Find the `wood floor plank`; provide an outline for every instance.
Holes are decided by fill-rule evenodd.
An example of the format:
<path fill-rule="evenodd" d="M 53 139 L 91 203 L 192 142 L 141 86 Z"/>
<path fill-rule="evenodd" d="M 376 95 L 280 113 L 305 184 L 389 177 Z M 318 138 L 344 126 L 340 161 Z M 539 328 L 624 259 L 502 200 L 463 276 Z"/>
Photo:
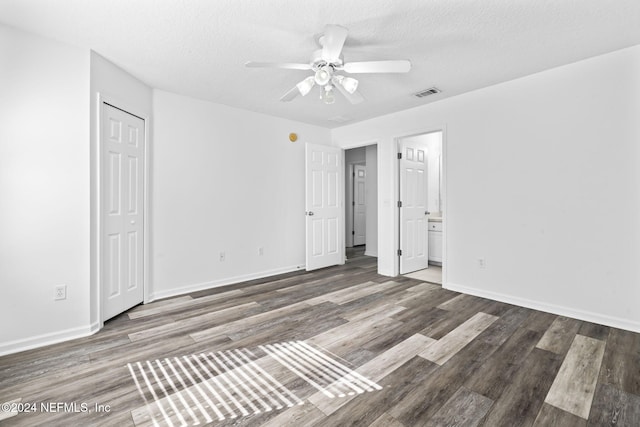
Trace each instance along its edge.
<path fill-rule="evenodd" d="M 640 396 L 625 392 L 615 387 L 608 384 L 598 384 L 592 405 L 589 421 L 589 426 L 637 427 L 640 423 Z"/>
<path fill-rule="evenodd" d="M 389 302 L 385 299 L 381 298 L 363 307 L 359 307 L 358 309 L 348 311 L 340 316 L 347 320 L 352 321 L 360 320 L 367 317 L 383 312 L 387 314 L 387 317 L 390 317 L 406 309 L 406 308 Z M 398 312 L 398 307 L 402 307 Z"/>
<path fill-rule="evenodd" d="M 326 301 L 333 302 L 337 304 L 345 304 L 349 302 L 377 292 L 395 288 L 398 287 L 398 283 L 394 281 L 388 281 L 383 283 L 367 282 L 360 285 L 321 296 L 315 298 L 307 301 L 308 304 L 315 304 L 319 301 L 322 302 Z"/>
<path fill-rule="evenodd" d="M 460 310 L 453 311 L 443 310 L 445 314 L 444 314 L 436 321 L 428 325 L 419 332 L 422 334 L 438 340 L 463 324 L 479 312 L 484 312 L 484 309 L 492 307 L 492 301 L 486 300 L 479 302 L 476 300 L 466 300 L 466 304 L 462 306 Z"/>
<path fill-rule="evenodd" d="M 132 342 L 144 339 L 150 339 L 158 337 L 165 337 L 170 334 L 195 332 L 194 329 L 201 330 L 202 327 L 212 322 L 223 323 L 243 318 L 248 314 L 260 308 L 260 305 L 254 302 L 247 303 L 212 312 L 195 317 L 191 317 L 156 327 L 146 329 L 129 334 L 129 338 Z"/>
<path fill-rule="evenodd" d="M 384 412 L 381 416 L 376 419 L 373 423 L 371 423 L 369 427 L 406 427 L 401 423 L 388 414 L 389 413 Z"/>
<path fill-rule="evenodd" d="M 190 295 L 182 295 L 184 296 L 172 297 L 163 299 L 151 302 L 152 303 L 138 305 L 127 311 L 127 315 L 131 318 L 129 315 L 133 313 L 155 309 L 160 307 L 169 305 L 173 305 L 177 303 L 185 301 L 189 301 L 194 298 Z"/>
<path fill-rule="evenodd" d="M 587 420 L 565 411 L 545 403 L 542 407 L 532 426 L 537 427 L 560 426 L 565 427 L 587 427 Z"/>
<path fill-rule="evenodd" d="M 386 351 L 377 357 L 356 369 L 358 373 L 375 382 L 379 381 L 383 379 L 426 348 L 434 343 L 433 339 L 417 334 Z M 320 393 L 316 393 L 308 399 L 312 403 L 326 415 L 330 415 L 346 404 L 351 398 L 344 398 L 340 400 L 328 400 Z"/>
<path fill-rule="evenodd" d="M 385 412 L 398 422 L 389 412 L 400 400 L 415 392 L 417 386 L 426 380 L 438 366 L 419 357 L 415 357 L 400 366 L 379 382 L 383 390 L 366 393 L 336 402 L 340 408 L 331 413 L 330 417 L 320 421 L 314 425 L 319 427 L 328 424 L 335 426 L 369 426 L 375 423 Z"/>
<path fill-rule="evenodd" d="M 601 372 L 600 381 L 614 386 L 621 390 L 631 394 L 640 395 L 640 375 L 638 375 L 640 363 L 640 334 L 635 333 L 614 328 L 611 328 L 609 333 Z"/>
<path fill-rule="evenodd" d="M 495 346 L 479 340 L 475 340 L 459 352 L 446 364 L 442 366 L 434 364 L 437 368 L 419 385 L 420 392 L 407 395 L 388 411 L 392 416 L 407 426 L 424 425 L 453 395 L 471 375 L 482 369 L 487 359 L 497 350 Z"/>
<path fill-rule="evenodd" d="M 558 316 L 553 322 L 541 339 L 537 346 L 537 348 L 554 352 L 554 353 L 564 355 L 569 348 L 580 326 L 580 321 L 562 316 Z"/>
<path fill-rule="evenodd" d="M 460 387 L 446 403 L 437 411 L 433 417 L 428 420 L 425 426 L 434 427 L 440 426 L 461 427 L 474 427 L 479 425 L 493 404 L 492 400 L 486 397 L 462 387 Z"/>
<path fill-rule="evenodd" d="M 292 408 L 283 411 L 267 422 L 261 425 L 265 427 L 295 427 L 311 425 L 325 419 L 325 415 L 313 405 L 307 404 L 303 405 L 297 405 Z"/>
<path fill-rule="evenodd" d="M 534 348 L 510 382 L 505 388 L 501 396 L 496 401 L 484 421 L 485 425 L 495 427 L 529 426 L 533 424 L 543 404 L 544 400 L 561 364 L 562 357 L 552 352 Z"/>
<path fill-rule="evenodd" d="M 609 333 L 609 327 L 603 325 L 595 324 L 590 322 L 582 321 L 579 329 L 578 334 L 585 336 L 603 341 L 606 341 Z"/>
<path fill-rule="evenodd" d="M 396 307 L 388 311 L 376 313 L 368 317 L 358 320 L 345 323 L 337 327 L 317 335 L 310 339 L 309 342 L 322 347 L 329 348 L 344 340 L 348 340 L 355 336 L 362 335 L 363 332 L 375 327 L 390 325 L 401 325 L 398 321 L 393 319 L 391 315 L 404 309 L 403 307 Z"/>
<path fill-rule="evenodd" d="M 192 298 L 180 299 L 178 302 L 166 304 L 163 300 L 156 304 L 152 303 L 132 312 L 127 313 L 130 319 L 138 319 L 144 317 L 160 314 L 165 314 L 178 310 L 190 307 L 194 307 L 199 305 L 206 304 L 212 301 L 219 300 L 244 294 L 239 290 L 231 290 L 229 291 L 200 298 Z"/>
<path fill-rule="evenodd" d="M 589 413 L 597 382 L 599 372 L 605 349 L 605 342 L 580 335 L 576 335 L 545 400 L 549 404 L 585 419 L 589 418 Z"/>
<path fill-rule="evenodd" d="M 471 342 L 474 338 L 484 331 L 487 327 L 497 320 L 497 317 L 483 313 L 477 313 L 477 314 L 429 347 L 420 353 L 419 356 L 438 364 L 441 365 L 445 363 L 461 349 Z"/>
<path fill-rule="evenodd" d="M 558 316 L 550 313 L 538 311 L 533 310 L 530 315 L 526 322 L 526 327 L 530 329 L 538 331 L 545 332 L 555 320 Z"/>
<path fill-rule="evenodd" d="M 502 345 L 492 355 L 483 365 L 482 369 L 474 373 L 464 384 L 469 389 L 487 397 L 493 400 L 497 400 L 502 394 L 507 386 L 512 382 L 514 377 L 522 368 L 522 364 L 526 360 L 543 333 L 524 328 L 520 328 Z"/>
<path fill-rule="evenodd" d="M 271 319 L 276 318 L 298 311 L 308 310 L 311 306 L 303 302 L 298 302 L 281 308 L 258 314 L 247 318 L 243 318 L 226 324 L 209 328 L 190 334 L 191 337 L 196 341 L 200 341 L 222 334 L 226 334 L 234 330 L 240 330 L 245 328 L 252 324 L 261 322 L 265 322 Z"/>
<path fill-rule="evenodd" d="M 530 314 L 530 310 L 520 307 L 512 307 L 499 316 L 498 320 L 492 324 L 481 334 L 476 338 L 498 346 L 502 345 L 503 343 L 513 335 L 515 331 L 519 330 Z"/>

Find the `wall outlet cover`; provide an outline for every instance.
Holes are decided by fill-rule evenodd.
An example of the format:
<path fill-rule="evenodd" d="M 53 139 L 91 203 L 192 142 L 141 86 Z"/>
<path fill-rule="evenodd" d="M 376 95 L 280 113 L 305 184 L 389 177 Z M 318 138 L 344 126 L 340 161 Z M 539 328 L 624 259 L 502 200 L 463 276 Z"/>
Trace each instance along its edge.
<path fill-rule="evenodd" d="M 66 285 L 59 285 L 55 287 L 54 294 L 54 300 L 62 300 L 66 299 Z"/>

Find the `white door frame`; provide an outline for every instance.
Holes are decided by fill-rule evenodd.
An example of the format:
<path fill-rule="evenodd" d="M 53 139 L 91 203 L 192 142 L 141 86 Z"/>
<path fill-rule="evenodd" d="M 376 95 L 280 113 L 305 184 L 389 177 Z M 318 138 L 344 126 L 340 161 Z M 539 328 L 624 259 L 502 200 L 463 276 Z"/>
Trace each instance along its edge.
<path fill-rule="evenodd" d="M 354 163 L 349 163 L 347 166 L 347 171 L 345 177 L 345 247 L 349 248 L 353 246 L 353 242 L 354 240 L 350 231 L 348 230 L 353 230 L 353 183 Z"/>
<path fill-rule="evenodd" d="M 353 231 L 355 226 L 354 217 L 355 209 L 353 203 L 355 201 L 354 194 L 355 193 L 354 189 L 355 181 L 354 176 L 355 170 L 355 166 L 360 165 L 366 166 L 366 163 L 358 162 L 354 162 L 346 164 L 345 187 L 345 247 L 349 248 L 354 246 L 354 237 L 351 231 Z M 343 150 L 346 158 L 346 150 Z"/>
<path fill-rule="evenodd" d="M 394 265 L 393 270 L 394 276 L 398 276 L 400 262 L 396 252 L 400 247 L 400 219 L 399 210 L 396 206 L 395 203 L 400 200 L 400 175 L 399 162 L 397 159 L 397 154 L 400 141 L 404 138 L 416 136 L 429 133 L 442 132 L 442 164 L 441 171 L 442 175 L 441 188 L 442 232 L 443 242 L 442 265 L 442 279 L 443 285 L 447 283 L 448 274 L 447 259 L 448 248 L 447 241 L 447 222 L 446 218 L 448 214 L 447 199 L 447 154 L 448 150 L 446 125 L 434 125 L 408 132 L 394 137 L 393 160 L 393 174 L 395 182 L 394 188 L 395 196 L 394 207 L 394 247 L 384 249 L 393 252 Z M 380 194 L 380 188 L 378 188 L 379 197 L 384 196 Z"/>
<path fill-rule="evenodd" d="M 380 154 L 380 145 L 378 140 L 370 140 L 372 141 L 360 142 L 350 146 L 341 147 L 342 153 L 342 160 L 343 164 L 346 164 L 346 151 L 352 149 L 370 146 L 376 146 L 378 150 L 377 152 L 376 159 L 377 180 L 376 185 L 378 193 L 378 206 L 376 207 L 378 212 L 377 218 L 378 218 L 376 226 L 377 229 L 378 239 L 381 234 L 380 209 L 380 200 L 384 200 L 380 196 L 381 192 L 380 177 L 380 173 L 382 162 L 382 157 Z M 348 212 L 346 208 L 346 197 L 345 202 L 342 208 L 343 222 L 341 231 L 342 237 L 342 247 L 346 249 L 346 233 L 347 235 L 346 226 L 346 216 Z M 347 178 L 345 175 L 345 168 L 343 168 L 342 175 L 342 185 L 345 189 Z M 346 262 L 346 250 L 343 248 L 344 259 Z M 378 246 L 375 253 L 379 254 L 379 239 L 378 242 Z M 378 273 L 380 269 L 378 262 Z"/>
<path fill-rule="evenodd" d="M 149 240 L 150 232 L 149 211 L 150 165 L 149 132 L 149 117 L 131 106 L 98 92 L 96 102 L 96 138 L 95 157 L 93 165 L 92 177 L 94 182 L 93 186 L 95 209 L 92 216 L 95 225 L 92 229 L 92 236 L 95 265 L 95 270 L 92 274 L 96 284 L 95 288 L 96 292 L 97 303 L 95 307 L 97 311 L 98 330 L 102 328 L 104 324 L 103 314 L 102 281 L 102 262 L 103 258 L 102 243 L 103 222 L 102 201 L 102 157 L 103 139 L 102 134 L 103 116 L 103 104 L 105 103 L 140 118 L 144 121 L 145 136 L 144 141 L 144 160 L 143 211 L 143 303 L 149 303 L 151 294 L 149 276 L 150 269 L 149 256 Z"/>

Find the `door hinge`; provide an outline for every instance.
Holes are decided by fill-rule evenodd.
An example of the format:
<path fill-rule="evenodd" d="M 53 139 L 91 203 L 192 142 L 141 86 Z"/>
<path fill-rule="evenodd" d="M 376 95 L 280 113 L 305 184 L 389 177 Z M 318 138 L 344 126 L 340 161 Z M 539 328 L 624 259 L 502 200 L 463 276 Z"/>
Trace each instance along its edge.
<path fill-rule="evenodd" d="M 402 159 L 402 153 L 397 153 L 397 159 Z"/>
<path fill-rule="evenodd" d="M 398 256 L 402 256 L 402 250 L 400 249 L 398 249 L 397 254 Z"/>
<path fill-rule="evenodd" d="M 355 172 L 356 171 L 352 172 L 352 176 L 355 177 L 356 176 Z"/>
<path fill-rule="evenodd" d="M 352 206 L 355 206 L 355 201 L 352 201 Z"/>
<path fill-rule="evenodd" d="M 352 231 L 352 235 L 355 235 L 355 231 L 353 229 Z"/>
<path fill-rule="evenodd" d="M 397 202 L 397 207 L 400 208 L 402 207 L 402 202 L 400 201 Z"/>

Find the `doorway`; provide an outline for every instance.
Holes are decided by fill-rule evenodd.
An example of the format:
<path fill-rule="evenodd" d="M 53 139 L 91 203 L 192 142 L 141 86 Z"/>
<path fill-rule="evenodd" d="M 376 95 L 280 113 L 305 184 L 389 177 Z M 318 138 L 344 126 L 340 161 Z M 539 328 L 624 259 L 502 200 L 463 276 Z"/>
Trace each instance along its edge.
<path fill-rule="evenodd" d="M 399 214 L 399 248 L 398 253 L 400 274 L 405 274 L 418 279 L 442 284 L 443 240 L 443 159 L 443 132 L 439 130 L 398 139 L 399 185 L 399 200 L 398 204 Z"/>
<path fill-rule="evenodd" d="M 377 144 L 373 144 L 345 150 L 345 166 L 345 253 L 348 260 L 358 256 L 368 256 L 377 257 L 378 251 L 378 181 L 378 167 Z"/>

